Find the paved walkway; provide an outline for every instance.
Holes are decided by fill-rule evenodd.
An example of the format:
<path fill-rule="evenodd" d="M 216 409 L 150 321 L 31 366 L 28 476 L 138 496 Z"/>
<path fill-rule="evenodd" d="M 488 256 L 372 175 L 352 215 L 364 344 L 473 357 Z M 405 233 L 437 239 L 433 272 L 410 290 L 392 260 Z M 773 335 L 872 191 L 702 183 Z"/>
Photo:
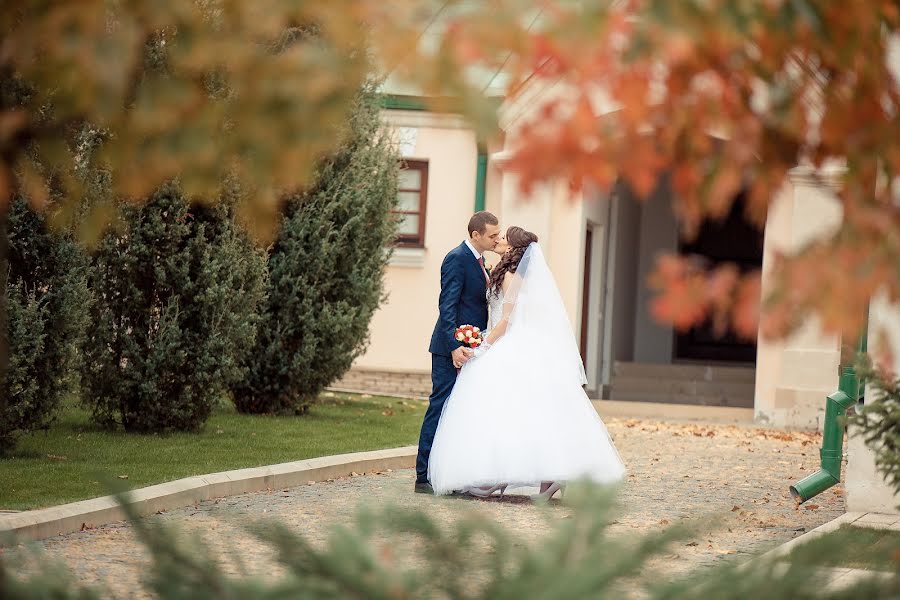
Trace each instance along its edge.
<path fill-rule="evenodd" d="M 673 574 L 725 560 L 739 560 L 775 547 L 844 513 L 843 491 L 837 486 L 797 509 L 788 492 L 788 485 L 818 468 L 818 434 L 775 431 L 739 425 L 672 424 L 644 420 L 611 418 L 606 422 L 630 473 L 620 495 L 621 511 L 612 529 L 627 535 L 660 528 L 682 519 L 703 519 L 712 515 L 725 518 L 720 528 L 685 542 L 663 558 L 665 569 Z M 276 517 L 317 543 L 324 540 L 332 524 L 347 523 L 358 505 L 380 506 L 389 502 L 428 510 L 447 523 L 466 510 L 480 511 L 534 542 L 555 522 L 568 516 L 566 505 L 555 504 L 550 512 L 550 522 L 522 496 L 499 500 L 449 500 L 411 493 L 414 475 L 411 469 L 380 474 L 369 474 L 323 483 L 221 499 L 166 513 L 159 518 L 186 531 L 200 533 L 213 549 L 239 552 L 250 573 L 272 572 L 269 553 L 239 527 L 244 523 Z M 123 594 L 132 595 L 147 557 L 127 524 L 121 524 L 44 540 L 40 545 L 49 556 L 61 559 L 85 582 L 101 583 Z"/>

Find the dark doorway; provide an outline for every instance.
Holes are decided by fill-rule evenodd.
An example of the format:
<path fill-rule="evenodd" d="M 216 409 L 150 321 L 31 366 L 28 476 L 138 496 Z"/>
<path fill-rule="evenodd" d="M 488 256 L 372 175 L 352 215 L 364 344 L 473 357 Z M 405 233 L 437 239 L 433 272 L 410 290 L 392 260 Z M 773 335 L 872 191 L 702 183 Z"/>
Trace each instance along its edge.
<path fill-rule="evenodd" d="M 693 241 L 680 243 L 680 253 L 688 255 L 692 254 L 702 256 L 710 267 L 725 263 L 735 263 L 743 273 L 761 268 L 763 252 L 763 233 L 744 217 L 746 199 L 742 192 L 735 200 L 727 217 L 719 221 L 707 221 L 703 224 L 697 237 Z M 730 329 L 722 336 L 716 336 L 710 320 L 685 332 L 676 334 L 674 353 L 676 360 L 691 360 L 739 362 L 756 362 L 756 341 L 740 338 Z"/>

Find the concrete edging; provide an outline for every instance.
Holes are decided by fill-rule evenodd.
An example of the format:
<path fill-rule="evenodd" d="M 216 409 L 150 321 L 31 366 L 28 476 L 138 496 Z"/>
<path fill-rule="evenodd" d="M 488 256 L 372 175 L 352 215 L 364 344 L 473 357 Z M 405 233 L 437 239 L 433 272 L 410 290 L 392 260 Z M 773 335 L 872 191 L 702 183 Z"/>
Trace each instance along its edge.
<path fill-rule="evenodd" d="M 848 512 L 789 541 L 761 555 L 758 559 L 776 559 L 790 553 L 793 549 L 814 539 L 838 529 L 843 525 L 852 523 L 858 520 L 866 514 L 861 512 Z"/>
<path fill-rule="evenodd" d="M 885 530 L 900 531 L 900 514 L 884 514 L 869 512 L 848 512 L 839 517 L 787 542 L 780 546 L 763 554 L 760 558 L 776 558 L 785 555 L 797 547 L 825 534 L 835 531 L 844 525 L 852 524 L 857 527 Z"/>
<path fill-rule="evenodd" d="M 398 448 L 337 455 L 189 477 L 133 490 L 129 494 L 129 506 L 141 517 L 161 511 L 190 505 L 206 500 L 265 490 L 292 487 L 308 483 L 379 470 L 410 468 L 414 466 L 417 449 L 416 445 Z M 112 495 L 57 506 L 9 514 L 0 515 L 0 546 L 7 542 L 4 538 L 13 537 L 13 541 L 38 540 L 125 520 L 125 513 Z"/>

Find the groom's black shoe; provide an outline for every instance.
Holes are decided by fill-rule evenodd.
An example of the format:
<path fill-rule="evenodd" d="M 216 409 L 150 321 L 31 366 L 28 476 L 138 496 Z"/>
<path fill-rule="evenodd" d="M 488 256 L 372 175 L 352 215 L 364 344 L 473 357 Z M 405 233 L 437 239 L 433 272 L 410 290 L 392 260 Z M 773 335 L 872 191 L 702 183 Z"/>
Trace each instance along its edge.
<path fill-rule="evenodd" d="M 434 494 L 434 491 L 430 483 L 426 481 L 422 482 L 415 482 L 414 493 L 421 493 Z"/>

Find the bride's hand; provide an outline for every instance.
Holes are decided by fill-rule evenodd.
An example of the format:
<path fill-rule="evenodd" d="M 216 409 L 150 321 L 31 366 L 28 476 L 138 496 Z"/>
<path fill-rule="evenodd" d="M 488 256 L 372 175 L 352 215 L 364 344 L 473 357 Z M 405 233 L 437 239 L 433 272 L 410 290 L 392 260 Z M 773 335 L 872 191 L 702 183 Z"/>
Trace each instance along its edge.
<path fill-rule="evenodd" d="M 475 348 L 473 352 L 473 358 L 478 358 L 482 356 L 492 345 L 485 341 L 480 345 Z"/>

